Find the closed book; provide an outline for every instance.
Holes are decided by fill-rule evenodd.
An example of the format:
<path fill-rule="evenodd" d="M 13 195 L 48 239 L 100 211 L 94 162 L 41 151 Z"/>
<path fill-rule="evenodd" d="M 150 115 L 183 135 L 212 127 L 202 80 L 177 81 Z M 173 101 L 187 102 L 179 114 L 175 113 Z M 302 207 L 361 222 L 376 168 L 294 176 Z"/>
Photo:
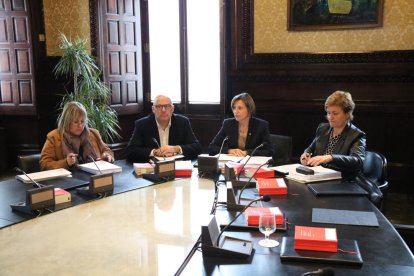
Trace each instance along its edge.
<path fill-rule="evenodd" d="M 175 161 L 175 176 L 178 177 L 191 177 L 192 173 L 192 170 L 193 166 L 190 160 L 185 160 L 187 161 Z"/>
<path fill-rule="evenodd" d="M 258 170 L 257 171 L 257 167 L 249 167 L 244 169 L 244 173 L 246 177 L 250 177 L 249 178 L 253 176 L 255 179 L 262 178 L 271 178 L 275 176 L 274 170 L 266 168 L 261 168 Z"/>
<path fill-rule="evenodd" d="M 259 219 L 261 214 L 274 214 L 275 216 L 276 224 L 280 224 L 279 225 L 284 223 L 284 217 L 282 213 L 279 208 L 280 207 L 248 207 L 245 212 L 246 212 L 246 216 L 248 224 L 249 225 L 259 225 Z"/>
<path fill-rule="evenodd" d="M 71 175 L 71 172 L 63 168 L 59 168 L 59 169 L 48 170 L 44 171 L 36 172 L 28 174 L 28 176 L 24 175 L 17 175 L 16 178 L 17 179 L 25 183 L 32 183 L 32 180 L 37 181 L 42 181 L 52 179 L 67 177 L 67 176 Z"/>
<path fill-rule="evenodd" d="M 257 182 L 256 187 L 259 193 L 259 195 L 280 195 L 287 194 L 287 187 L 285 182 L 283 178 L 258 178 L 256 184 Z"/>
<path fill-rule="evenodd" d="M 59 204 L 69 202 L 71 201 L 71 194 L 67 191 L 63 189 L 59 188 L 54 188 L 55 198 L 55 204 Z"/>
<path fill-rule="evenodd" d="M 134 170 L 135 174 L 139 176 L 145 173 L 153 173 L 154 171 L 154 166 L 152 164 L 148 163 L 133 163 Z"/>
<path fill-rule="evenodd" d="M 334 228 L 310 227 L 304 226 L 295 226 L 294 247 L 295 250 L 311 250 L 316 251 L 337 252 L 338 248 L 337 247 L 338 242 L 337 237 L 336 229 Z"/>

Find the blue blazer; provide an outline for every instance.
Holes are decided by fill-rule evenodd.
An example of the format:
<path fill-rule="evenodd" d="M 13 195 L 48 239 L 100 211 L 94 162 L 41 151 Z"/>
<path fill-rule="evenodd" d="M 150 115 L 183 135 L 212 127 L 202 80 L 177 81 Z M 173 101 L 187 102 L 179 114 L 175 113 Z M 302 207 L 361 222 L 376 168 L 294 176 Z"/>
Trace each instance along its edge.
<path fill-rule="evenodd" d="M 269 132 L 269 125 L 267 121 L 255 117 L 251 117 L 249 121 L 249 126 L 245 149 L 249 155 L 250 155 L 255 148 L 261 144 L 265 142 L 265 146 L 254 153 L 255 156 L 273 156 L 273 146 L 270 141 Z M 208 152 L 211 156 L 219 153 L 221 145 L 225 137 L 228 136 L 229 138 L 223 145 L 222 153 L 227 153 L 229 149 L 238 148 L 238 138 L 239 134 L 238 127 L 238 123 L 235 118 L 230 118 L 224 120 L 221 128 L 215 137 L 210 144 L 208 148 Z"/>
<path fill-rule="evenodd" d="M 153 148 L 158 148 L 158 146 L 153 140 L 154 137 L 159 143 L 160 139 L 154 113 L 135 121 L 135 126 L 133 134 L 126 148 L 126 155 L 128 160 L 132 162 L 148 162 L 150 154 Z M 179 145 L 182 149 L 185 159 L 195 159 L 201 153 L 202 149 L 201 145 L 195 136 L 192 129 L 189 119 L 181 115 L 176 114 L 172 114 L 171 121 L 171 125 L 169 133 L 169 138 L 168 145 Z"/>

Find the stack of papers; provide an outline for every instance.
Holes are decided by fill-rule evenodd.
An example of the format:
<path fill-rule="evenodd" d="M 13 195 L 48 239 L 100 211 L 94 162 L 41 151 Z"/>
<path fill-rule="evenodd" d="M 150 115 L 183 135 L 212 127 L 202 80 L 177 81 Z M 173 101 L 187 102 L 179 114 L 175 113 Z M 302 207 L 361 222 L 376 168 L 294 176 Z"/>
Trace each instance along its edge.
<path fill-rule="evenodd" d="M 310 167 L 314 171 L 314 175 L 307 175 L 296 172 L 296 168 L 302 166 L 301 164 L 288 164 L 290 165 L 285 165 L 273 167 L 270 168 L 278 172 L 285 174 L 286 178 L 294 180 L 299 182 L 306 183 L 336 179 L 341 179 L 341 172 L 320 166 Z"/>
<path fill-rule="evenodd" d="M 149 163 L 133 163 L 134 170 L 136 174 L 137 175 L 139 176 L 145 173 L 153 173 L 154 171 L 154 165 L 153 165 Z"/>
<path fill-rule="evenodd" d="M 272 157 L 266 156 L 255 156 L 249 157 L 251 156 L 247 155 L 239 162 L 243 164 L 247 162 L 247 164 L 246 166 L 250 167 L 259 166 L 264 164 L 271 159 L 272 159 Z"/>
<path fill-rule="evenodd" d="M 81 164 L 80 163 L 77 167 L 82 170 L 93 174 L 106 174 L 113 173 L 122 172 L 122 167 L 116 165 L 102 160 L 99 160 L 99 161 Z"/>
<path fill-rule="evenodd" d="M 38 181 L 40 181 L 52 179 L 64 177 L 71 175 L 71 172 L 65 169 L 61 168 L 60 169 L 56 169 L 44 171 L 34 173 L 26 174 L 30 177 L 27 177 L 26 175 L 17 175 L 16 178 L 17 179 L 25 183 L 29 183 L 33 182 L 29 179 L 30 178 L 37 182 Z"/>
<path fill-rule="evenodd" d="M 183 159 L 184 157 L 185 156 L 181 154 L 177 154 L 179 155 L 175 155 L 170 157 L 161 157 L 155 156 L 153 157 L 159 161 L 169 161 Z"/>

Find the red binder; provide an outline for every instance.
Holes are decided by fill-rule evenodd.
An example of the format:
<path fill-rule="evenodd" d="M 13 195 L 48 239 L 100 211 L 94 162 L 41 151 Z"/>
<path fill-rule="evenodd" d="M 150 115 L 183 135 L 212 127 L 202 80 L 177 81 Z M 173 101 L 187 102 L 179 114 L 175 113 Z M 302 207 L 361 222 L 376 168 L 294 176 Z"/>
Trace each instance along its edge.
<path fill-rule="evenodd" d="M 246 177 L 252 177 L 253 173 L 255 179 L 262 178 L 271 178 L 275 176 L 274 170 L 266 168 L 260 168 L 256 173 L 257 168 L 251 167 L 249 167 L 244 169 L 244 173 Z"/>
<path fill-rule="evenodd" d="M 285 182 L 283 178 L 259 178 L 258 177 L 256 186 L 259 193 L 259 195 L 280 195 L 287 194 L 287 187 Z"/>
<path fill-rule="evenodd" d="M 193 165 L 192 167 L 191 161 L 187 160 L 185 161 L 175 161 L 175 176 L 178 177 L 191 177 L 192 175 L 192 171 Z"/>
<path fill-rule="evenodd" d="M 236 175 L 239 175 L 242 168 L 244 164 L 231 161 L 227 161 L 229 162 L 226 162 L 227 167 L 232 168 L 233 168 Z"/>
<path fill-rule="evenodd" d="M 249 207 L 245 210 L 246 214 L 248 225 L 259 225 L 259 220 L 260 214 L 267 213 L 276 215 L 275 216 L 276 224 L 283 224 L 284 220 L 284 217 L 282 213 L 279 208 L 280 207 Z"/>
<path fill-rule="evenodd" d="M 295 226 L 294 247 L 295 250 L 311 250 L 316 251 L 337 252 L 337 245 L 338 243 L 336 229 L 334 228 L 309 227 L 303 226 Z"/>

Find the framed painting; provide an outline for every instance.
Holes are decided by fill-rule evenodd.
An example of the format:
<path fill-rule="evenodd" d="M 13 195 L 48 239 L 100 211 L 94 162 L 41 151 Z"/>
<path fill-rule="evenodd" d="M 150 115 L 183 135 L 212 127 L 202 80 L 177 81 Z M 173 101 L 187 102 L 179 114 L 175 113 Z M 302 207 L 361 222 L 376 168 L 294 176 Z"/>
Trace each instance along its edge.
<path fill-rule="evenodd" d="M 383 21 L 383 10 L 384 0 L 288 0 L 288 31 L 302 31 L 321 30 L 344 29 L 369 28 L 382 27 Z"/>

